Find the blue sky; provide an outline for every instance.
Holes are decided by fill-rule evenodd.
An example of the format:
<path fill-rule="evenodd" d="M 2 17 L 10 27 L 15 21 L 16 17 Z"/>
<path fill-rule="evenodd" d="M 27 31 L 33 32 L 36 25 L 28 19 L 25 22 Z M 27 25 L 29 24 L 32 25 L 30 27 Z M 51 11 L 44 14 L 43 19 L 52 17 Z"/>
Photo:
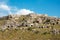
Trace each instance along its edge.
<path fill-rule="evenodd" d="M 10 12 L 14 13 L 13 14 L 17 12 L 17 11 L 21 9 L 25 9 L 33 11 L 36 13 L 43 14 L 48 14 L 50 16 L 55 16 L 60 17 L 60 0 L 0 0 L 0 4 L 2 4 L 8 6 L 9 9 L 10 7 L 10 11 L 7 12 L 7 10 L 3 10 L 2 8 L 2 12 L 0 7 L 0 12 L 1 14 L 0 13 L 1 16 L 6 15 Z"/>

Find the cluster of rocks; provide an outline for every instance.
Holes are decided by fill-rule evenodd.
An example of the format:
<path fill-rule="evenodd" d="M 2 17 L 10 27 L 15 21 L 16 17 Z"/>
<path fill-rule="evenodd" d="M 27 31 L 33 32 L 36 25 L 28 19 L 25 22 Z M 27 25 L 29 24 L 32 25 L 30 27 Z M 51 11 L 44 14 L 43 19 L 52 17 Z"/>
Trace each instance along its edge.
<path fill-rule="evenodd" d="M 20 18 L 22 15 L 21 16 L 18 16 L 18 15 L 10 15 L 6 17 L 8 19 L 6 20 L 5 24 L 1 25 L 0 30 L 3 30 L 3 31 L 7 29 L 11 30 L 11 29 L 25 29 L 25 28 L 27 29 L 28 27 L 37 27 L 37 28 L 51 28 L 51 25 L 56 25 L 57 24 L 60 25 L 60 18 L 50 17 L 46 15 L 43 15 L 41 14 L 42 15 L 34 14 L 34 13 L 32 13 L 27 15 L 23 15 L 23 16 L 25 16 L 26 18 L 23 17 L 23 18 L 22 18 L 23 20 L 22 21 L 16 21 L 16 20 L 22 20 Z M 54 30 L 55 32 L 54 33 L 56 33 L 56 30 Z M 26 18 L 28 18 L 26 19 Z M 58 32 L 59 32 L 59 31 Z"/>
<path fill-rule="evenodd" d="M 57 34 L 60 34 L 60 30 L 56 29 L 54 29 L 50 32 L 55 35 Z"/>

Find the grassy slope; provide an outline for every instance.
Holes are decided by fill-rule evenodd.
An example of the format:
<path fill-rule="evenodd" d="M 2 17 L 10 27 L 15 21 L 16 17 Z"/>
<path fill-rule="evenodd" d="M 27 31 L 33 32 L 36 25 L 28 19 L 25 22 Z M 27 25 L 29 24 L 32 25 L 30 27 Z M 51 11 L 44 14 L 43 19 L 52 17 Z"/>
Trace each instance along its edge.
<path fill-rule="evenodd" d="M 60 40 L 60 33 L 59 35 L 57 34 L 58 35 L 51 34 L 47 33 L 49 34 L 43 34 L 43 32 L 47 30 L 48 33 L 49 29 L 44 29 L 34 28 L 41 31 L 40 32 L 36 34 L 36 33 L 31 31 L 25 30 L 5 30 L 4 32 L 0 31 L 0 40 Z"/>
<path fill-rule="evenodd" d="M 23 30 L 10 30 L 0 31 L 0 40 L 60 40 L 60 34 L 55 35 L 53 34 L 47 33 L 49 34 L 44 34 L 45 31 L 49 32 L 50 29 L 45 28 L 41 29 L 43 28 L 33 28 L 40 31 L 39 33 L 31 32 L 33 31 Z M 60 25 L 54 25 L 54 28 L 59 29 L 60 29 Z M 6 20 L 0 20 L 0 24 L 3 24 L 5 21 Z M 22 19 L 21 17 L 19 21 L 22 21 L 24 17 Z"/>

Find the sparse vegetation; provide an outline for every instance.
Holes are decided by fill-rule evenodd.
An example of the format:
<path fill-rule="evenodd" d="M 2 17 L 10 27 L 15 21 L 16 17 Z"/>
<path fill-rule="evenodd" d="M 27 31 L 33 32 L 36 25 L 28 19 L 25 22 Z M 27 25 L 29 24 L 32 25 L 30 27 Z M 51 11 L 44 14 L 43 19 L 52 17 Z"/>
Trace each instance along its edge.
<path fill-rule="evenodd" d="M 14 16 L 16 17 L 14 17 L 10 15 L 12 17 L 7 16 L 3 18 L 5 19 L 1 18 L 0 21 L 0 40 L 60 40 L 60 20 L 53 17 L 52 18 L 47 16 L 47 17 L 43 15 L 37 16 L 39 15 L 34 14 L 31 14 L 27 15 L 22 15 L 18 17 Z M 14 19 L 17 18 L 19 19 Z M 8 19 L 7 20 L 7 18 L 8 18 Z M 48 20 L 47 21 L 47 19 L 48 19 Z M 57 20 L 57 21 L 56 22 L 56 20 Z M 54 23 L 54 24 L 53 25 L 53 23 Z M 5 31 L 2 31 L 3 30 Z"/>

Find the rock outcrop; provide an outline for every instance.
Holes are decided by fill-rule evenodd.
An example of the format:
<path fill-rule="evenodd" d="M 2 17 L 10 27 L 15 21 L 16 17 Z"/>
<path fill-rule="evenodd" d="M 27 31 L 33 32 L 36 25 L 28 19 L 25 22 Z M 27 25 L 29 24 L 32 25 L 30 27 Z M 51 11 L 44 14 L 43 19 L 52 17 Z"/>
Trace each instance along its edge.
<path fill-rule="evenodd" d="M 21 16 L 15 15 L 10 15 L 0 18 L 0 21 L 5 20 L 6 20 L 3 25 L 0 26 L 0 30 L 5 31 L 3 30 L 10 29 L 8 30 L 15 29 L 21 29 L 21 27 L 31 27 L 44 28 L 51 28 L 51 26 L 58 25 L 60 25 L 60 18 L 50 17 L 47 15 L 40 14 L 42 15 L 40 15 L 32 13 L 31 14 L 25 15 L 19 15 Z M 56 31 L 56 30 L 55 29 L 55 31 Z"/>

